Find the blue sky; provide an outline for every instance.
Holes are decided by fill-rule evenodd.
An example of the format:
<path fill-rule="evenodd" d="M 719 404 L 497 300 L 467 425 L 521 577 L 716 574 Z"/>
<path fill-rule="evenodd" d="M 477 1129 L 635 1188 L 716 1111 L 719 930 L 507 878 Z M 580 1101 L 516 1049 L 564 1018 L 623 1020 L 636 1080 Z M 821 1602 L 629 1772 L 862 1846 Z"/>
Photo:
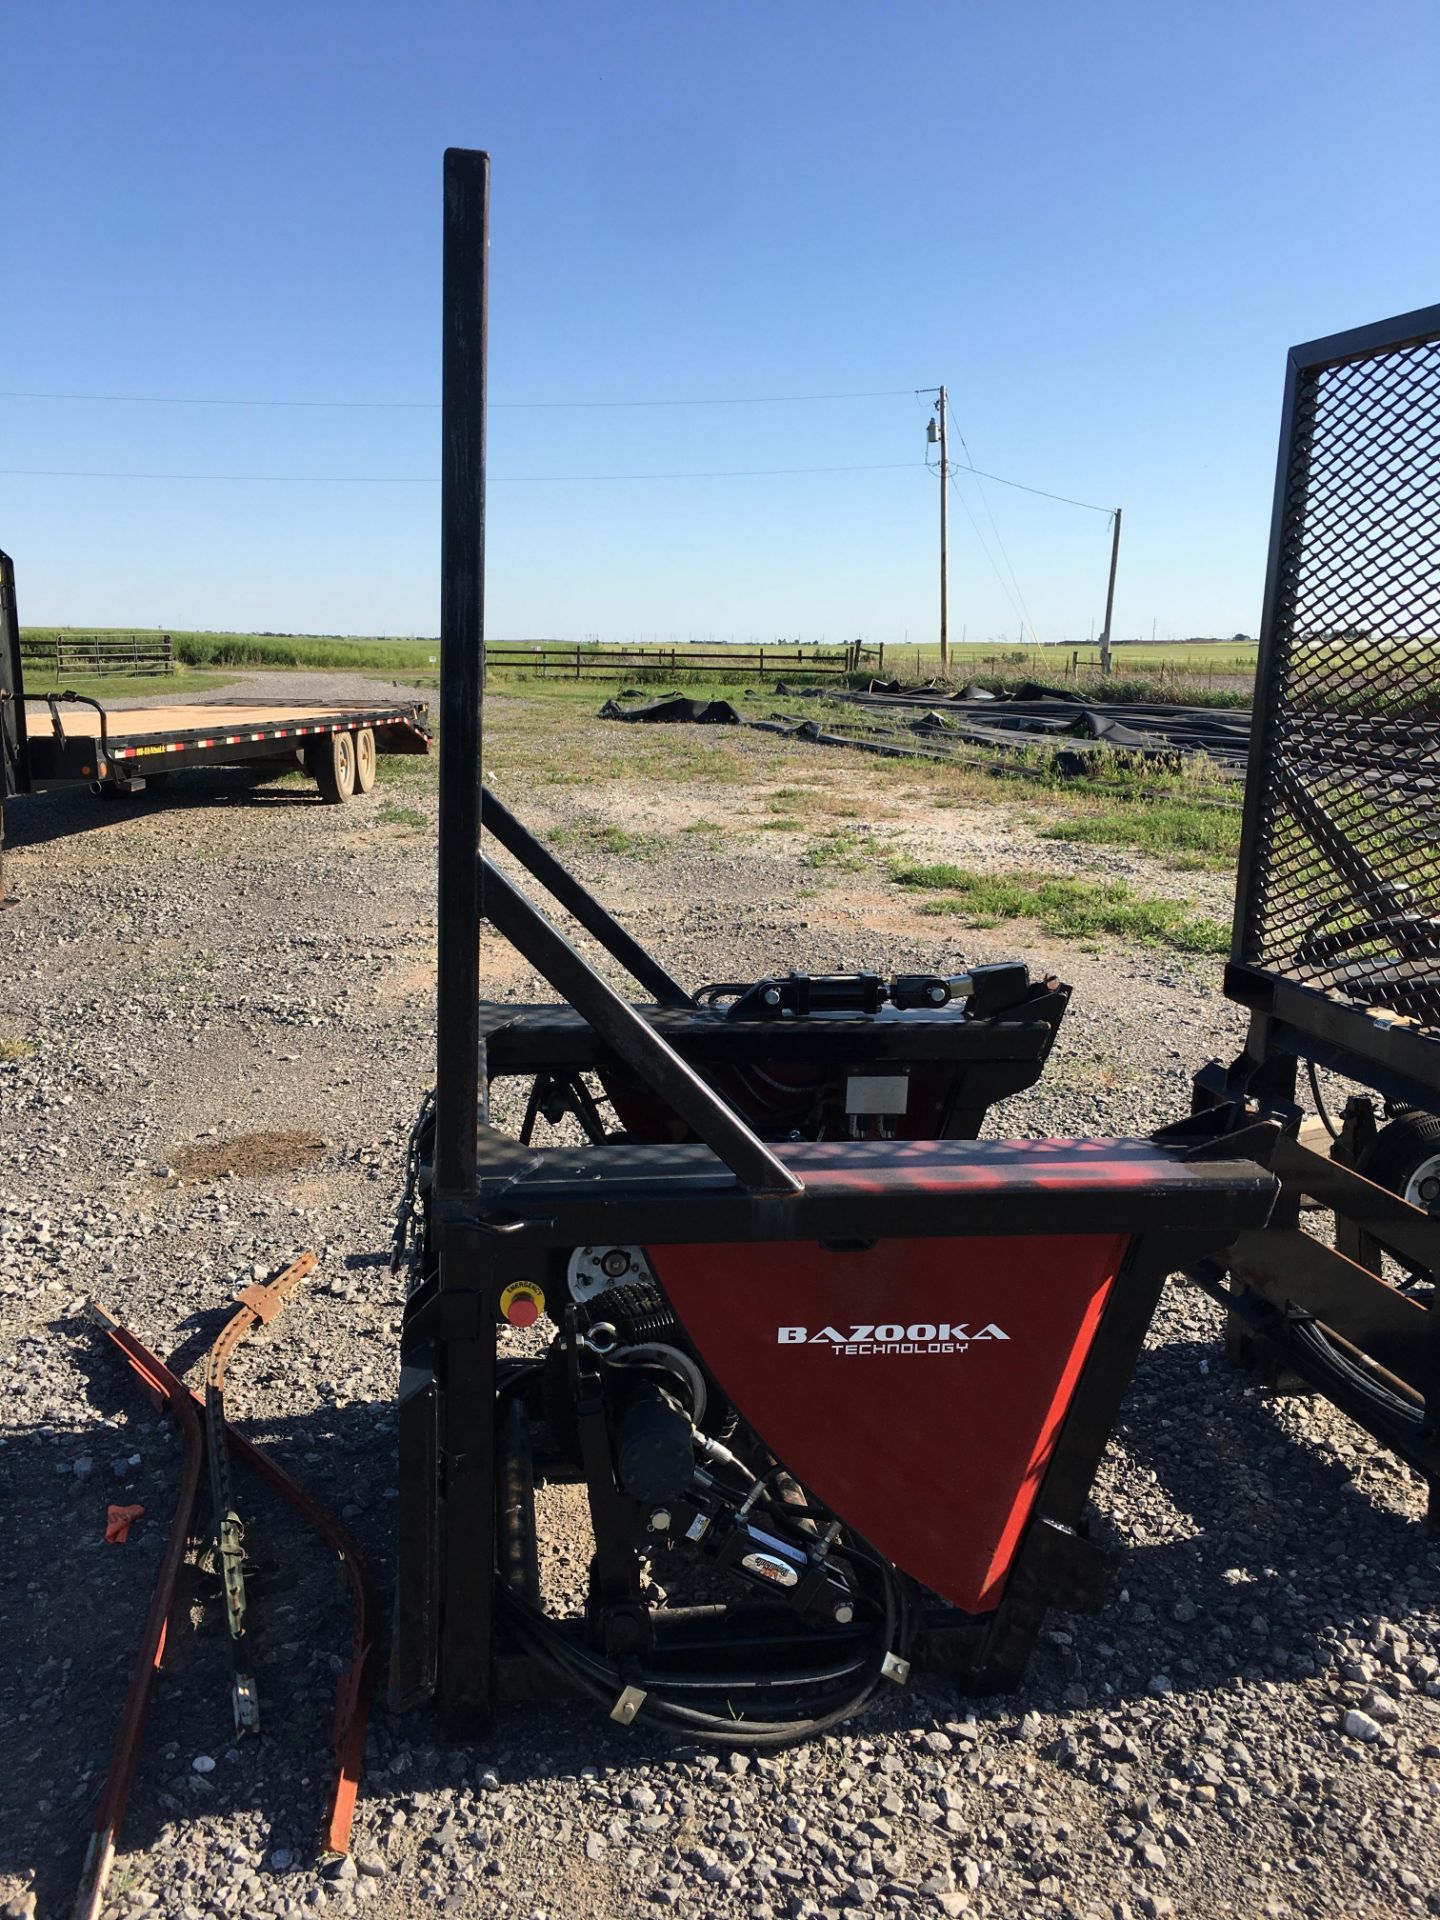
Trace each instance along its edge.
<path fill-rule="evenodd" d="M 1430 0 L 984 5 L 725 0 L 408 4 L 249 1 L 240 8 L 8 0 L 0 14 L 0 185 L 5 213 L 0 388 L 30 393 L 432 402 L 438 397 L 439 182 L 445 144 L 487 146 L 494 156 L 491 399 L 519 403 L 878 393 L 887 397 L 745 406 L 498 408 L 491 419 L 490 630 L 494 636 L 934 638 L 937 481 L 923 470 L 925 407 L 912 390 L 948 382 L 954 426 L 977 467 L 1125 511 L 1117 634 L 1254 632 L 1258 614 L 1284 353 L 1290 344 L 1438 300 L 1435 96 L 1440 13 Z M 0 398 L 0 542 L 15 558 L 27 621 L 397 633 L 434 632 L 438 617 L 437 413 L 426 408 L 229 407 Z M 1105 517 L 961 478 L 951 499 L 953 635 L 1085 640 L 1102 613 L 1108 532 Z M 649 481 L 585 476 L 829 467 L 875 470 Z M 58 474 L 380 476 L 380 481 L 59 478 Z"/>

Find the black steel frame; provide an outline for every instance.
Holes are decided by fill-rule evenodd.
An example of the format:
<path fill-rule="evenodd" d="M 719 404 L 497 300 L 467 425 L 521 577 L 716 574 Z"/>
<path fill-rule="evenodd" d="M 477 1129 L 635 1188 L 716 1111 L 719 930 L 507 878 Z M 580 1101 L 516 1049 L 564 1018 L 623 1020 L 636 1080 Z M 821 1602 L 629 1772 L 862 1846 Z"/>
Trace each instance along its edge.
<path fill-rule="evenodd" d="M 4 874 L 4 802 L 10 795 L 31 791 L 30 761 L 23 695 L 23 677 L 13 561 L 0 549 L 0 908 L 14 904 L 7 891 Z"/>
<path fill-rule="evenodd" d="M 819 1241 L 1013 1232 L 1021 1216 L 1028 1234 L 1128 1231 L 1134 1236 L 1075 1400 L 1063 1424 L 1003 1602 L 989 1617 L 936 1607 L 923 1629 L 951 1671 L 983 1691 L 1017 1679 L 1046 1608 L 1092 1602 L 1098 1591 L 1097 1555 L 1080 1529 L 1082 1508 L 1165 1278 L 1268 1210 L 1274 1182 L 1255 1164 L 1175 1165 L 1170 1178 L 1139 1189 L 1009 1188 L 955 1199 L 953 1192 L 874 1193 L 814 1189 L 772 1198 L 744 1194 L 703 1148 L 607 1147 L 537 1157 L 498 1140 L 486 1175 L 497 1197 L 484 1215 L 463 1206 L 434 1221 L 443 1251 L 436 1280 L 414 1296 L 407 1311 L 402 1386 L 402 1557 L 414 1577 L 400 1581 L 391 1695 L 401 1705 L 438 1693 L 448 1713 L 462 1718 L 490 1711 L 504 1686 L 523 1693 L 530 1683 L 497 1670 L 491 1602 L 496 1546 L 495 1482 L 500 1471 L 493 1404 L 499 1293 L 512 1281 L 538 1281 L 559 1298 L 566 1258 L 574 1245 L 597 1241 L 660 1247 L 675 1242 Z M 791 1163 L 802 1171 L 815 1149 L 796 1149 Z"/>
<path fill-rule="evenodd" d="M 586 931 L 598 940 L 660 1007 L 694 1008 L 693 997 L 523 825 L 490 788 L 483 789 L 482 824 Z"/>
<path fill-rule="evenodd" d="M 1440 1041 L 1402 1025 L 1375 1022 L 1366 1011 L 1255 963 L 1252 952 L 1263 877 L 1264 822 L 1273 784 L 1278 778 L 1277 732 L 1283 716 L 1277 689 L 1287 615 L 1295 583 L 1286 559 L 1291 507 L 1299 482 L 1308 482 L 1313 432 L 1303 402 L 1306 386 L 1324 371 L 1440 339 L 1439 304 L 1296 346 L 1287 359 L 1255 686 L 1256 699 L 1239 856 L 1231 957 L 1224 981 L 1227 995 L 1256 1014 L 1249 1054 L 1258 1061 L 1282 1054 L 1328 1064 L 1392 1097 L 1435 1105 L 1440 1098 Z"/>
<path fill-rule="evenodd" d="M 1226 1348 L 1233 1361 L 1260 1369 L 1276 1391 L 1318 1390 L 1418 1473 L 1427 1484 L 1430 1524 L 1440 1526 L 1440 1311 L 1436 1311 L 1434 1283 L 1440 1272 L 1440 1221 L 1360 1174 L 1353 1165 L 1358 1144 L 1375 1129 L 1368 1100 L 1355 1101 L 1337 1140 L 1322 1152 L 1299 1136 L 1300 1113 L 1260 1062 L 1255 1072 L 1245 1056 L 1228 1071 L 1214 1062 L 1195 1077 L 1195 1108 L 1235 1116 L 1263 1113 L 1284 1127 L 1269 1162 L 1281 1185 L 1275 1209 L 1263 1227 L 1247 1230 L 1220 1253 L 1191 1268 L 1192 1275 L 1228 1312 Z M 1333 1215 L 1333 1246 L 1301 1227 L 1301 1215 L 1310 1206 Z M 1429 1282 L 1429 1295 L 1391 1278 L 1399 1270 Z M 1293 1078 L 1293 1056 L 1281 1063 Z"/>
<path fill-rule="evenodd" d="M 0 802 L 8 795 L 30 791 L 30 776 L 14 566 L 11 557 L 0 549 Z"/>
<path fill-rule="evenodd" d="M 1360 851 L 1344 842 L 1320 806 L 1279 763 L 1285 708 L 1282 656 L 1296 584 L 1288 546 L 1311 484 L 1312 410 L 1306 403 L 1307 384 L 1326 371 L 1440 340 L 1440 305 L 1295 347 L 1287 362 L 1256 684 L 1256 702 L 1226 995 L 1252 1012 L 1244 1052 L 1226 1069 L 1213 1062 L 1195 1077 L 1195 1110 L 1267 1116 L 1285 1128 L 1272 1160 L 1282 1191 L 1271 1221 L 1197 1268 L 1196 1277 L 1229 1311 L 1227 1343 L 1233 1358 L 1263 1368 L 1277 1389 L 1316 1388 L 1425 1477 L 1432 1521 L 1440 1525 L 1440 1314 L 1433 1305 L 1440 1268 L 1440 1222 L 1359 1174 L 1355 1163 L 1375 1128 L 1372 1102 L 1352 1100 L 1338 1138 L 1318 1151 L 1303 1138 L 1296 1069 L 1303 1060 L 1369 1087 L 1393 1105 L 1440 1112 L 1440 1038 L 1406 1021 L 1391 1018 L 1259 963 L 1255 953 L 1266 871 L 1266 811 L 1278 793 L 1325 857 L 1360 871 L 1377 899 L 1393 892 Z M 1301 1229 L 1300 1215 L 1308 1204 L 1333 1214 L 1334 1246 Z M 1429 1293 L 1387 1279 L 1388 1266 L 1429 1280 Z"/>
<path fill-rule="evenodd" d="M 1079 1531 L 1080 1510 L 1165 1275 L 1266 1217 L 1274 1184 L 1255 1161 L 1164 1153 L 1148 1142 L 1098 1143 L 1114 1167 L 1111 1181 L 1046 1167 L 1044 1147 L 1021 1153 L 1000 1143 L 905 1143 L 899 1180 L 894 1142 L 833 1142 L 772 1149 L 714 1092 L 666 1037 L 665 1022 L 694 1008 L 690 997 L 482 788 L 484 449 L 489 158 L 454 149 L 445 155 L 438 1045 L 434 1159 L 427 1228 L 433 1263 L 407 1308 L 401 1347 L 399 1560 L 390 1692 L 397 1706 L 437 1696 L 453 1719 L 485 1715 L 495 1703 L 502 1672 L 516 1678 L 491 1617 L 498 1545 L 523 1574 L 526 1545 L 497 1539 L 497 1484 L 514 1512 L 527 1506 L 497 1421 L 499 1297 L 511 1280 L 544 1281 L 563 1297 L 564 1260 L 576 1245 L 872 1239 L 942 1234 L 1126 1232 L 1131 1242 L 999 1609 L 979 1621 L 943 1608 L 919 1636 L 952 1667 L 996 1685 L 1018 1673 L 1045 1607 L 1093 1593 L 1094 1558 Z M 617 1143 L 535 1152 L 487 1125 L 489 1022 L 479 1007 L 478 944 L 482 912 L 567 999 L 600 1044 L 689 1123 L 701 1144 L 670 1146 Z M 661 1004 L 655 1019 L 636 1012 L 479 848 L 483 823 Z M 944 1172 L 964 1156 L 994 1177 L 960 1191 Z"/>

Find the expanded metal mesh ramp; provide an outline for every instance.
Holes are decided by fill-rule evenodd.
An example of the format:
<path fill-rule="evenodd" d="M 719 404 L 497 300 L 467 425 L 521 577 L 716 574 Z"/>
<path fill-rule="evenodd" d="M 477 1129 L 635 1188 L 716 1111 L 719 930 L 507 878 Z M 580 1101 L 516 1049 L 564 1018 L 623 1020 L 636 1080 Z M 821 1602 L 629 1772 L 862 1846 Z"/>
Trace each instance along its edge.
<path fill-rule="evenodd" d="M 1256 692 L 1256 724 L 1237 897 L 1232 972 L 1251 975 L 1239 997 L 1256 1002 L 1257 976 L 1318 991 L 1332 1002 L 1367 1011 L 1379 1030 L 1399 1021 L 1411 1036 L 1440 1040 L 1440 312 L 1439 307 L 1293 350 L 1290 359 Z M 1285 1017 L 1293 1023 L 1296 1003 L 1287 995 Z"/>

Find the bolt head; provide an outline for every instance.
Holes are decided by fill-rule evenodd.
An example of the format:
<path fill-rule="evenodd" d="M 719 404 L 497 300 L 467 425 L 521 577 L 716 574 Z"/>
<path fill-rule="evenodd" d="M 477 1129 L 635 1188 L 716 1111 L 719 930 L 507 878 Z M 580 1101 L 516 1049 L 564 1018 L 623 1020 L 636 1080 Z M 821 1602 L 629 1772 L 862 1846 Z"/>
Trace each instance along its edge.
<path fill-rule="evenodd" d="M 854 1619 L 854 1609 L 851 1603 L 843 1601 L 834 1606 L 833 1615 L 836 1622 L 841 1625 L 849 1625 Z"/>

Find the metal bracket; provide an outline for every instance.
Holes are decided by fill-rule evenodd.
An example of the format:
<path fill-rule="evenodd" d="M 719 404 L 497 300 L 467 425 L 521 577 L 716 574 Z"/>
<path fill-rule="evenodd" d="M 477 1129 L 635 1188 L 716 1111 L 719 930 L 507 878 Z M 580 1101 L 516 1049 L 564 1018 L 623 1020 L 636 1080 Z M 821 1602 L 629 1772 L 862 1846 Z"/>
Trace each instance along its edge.
<path fill-rule="evenodd" d="M 610 1715 L 611 1719 L 623 1725 L 630 1725 L 636 1717 L 647 1696 L 646 1690 L 633 1685 L 627 1685 L 618 1696 Z"/>

